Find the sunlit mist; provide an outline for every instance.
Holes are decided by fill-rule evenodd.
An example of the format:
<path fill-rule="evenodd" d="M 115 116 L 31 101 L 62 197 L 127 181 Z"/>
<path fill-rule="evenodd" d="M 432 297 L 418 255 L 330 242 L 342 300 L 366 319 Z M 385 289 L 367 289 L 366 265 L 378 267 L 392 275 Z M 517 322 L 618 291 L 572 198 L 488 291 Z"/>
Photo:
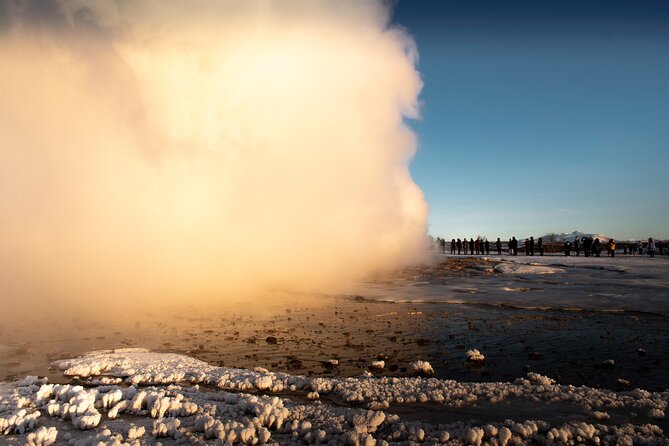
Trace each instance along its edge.
<path fill-rule="evenodd" d="M 220 299 L 272 289 L 307 291 L 335 290 L 374 271 L 415 262 L 424 256 L 427 206 L 408 169 L 417 141 L 403 119 L 418 117 L 418 95 L 422 86 L 413 41 L 403 30 L 389 26 L 389 7 L 382 1 L 127 1 L 63 0 L 56 2 L 20 1 L 0 6 L 0 256 L 0 291 L 7 305 L 24 306 L 53 299 L 77 303 L 112 298 L 115 304 L 198 299 Z"/>

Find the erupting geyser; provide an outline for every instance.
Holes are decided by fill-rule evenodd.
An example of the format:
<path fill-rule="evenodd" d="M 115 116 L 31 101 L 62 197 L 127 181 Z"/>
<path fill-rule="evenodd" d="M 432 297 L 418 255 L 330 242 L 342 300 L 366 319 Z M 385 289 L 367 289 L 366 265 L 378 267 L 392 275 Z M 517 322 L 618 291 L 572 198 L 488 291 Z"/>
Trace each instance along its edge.
<path fill-rule="evenodd" d="M 389 25 L 390 11 L 385 1 L 252 0 L 142 1 L 106 0 L 10 1 L 0 1 L 0 288 L 6 306 L 42 298 L 78 301 L 83 298 L 147 300 L 193 298 L 221 299 L 229 295 L 272 287 L 306 291 L 336 286 L 376 270 L 418 261 L 424 253 L 427 205 L 407 169 L 417 144 L 403 118 L 417 116 L 417 97 L 421 88 L 413 40 L 402 30 Z"/>

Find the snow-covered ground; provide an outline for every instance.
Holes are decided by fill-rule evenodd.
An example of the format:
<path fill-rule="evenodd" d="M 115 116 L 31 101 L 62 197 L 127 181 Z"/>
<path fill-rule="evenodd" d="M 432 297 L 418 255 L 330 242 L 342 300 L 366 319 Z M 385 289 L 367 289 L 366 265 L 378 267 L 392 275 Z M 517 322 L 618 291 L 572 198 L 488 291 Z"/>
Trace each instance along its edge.
<path fill-rule="evenodd" d="M 636 311 L 669 315 L 669 257 L 621 256 L 615 258 L 574 256 L 498 256 L 476 256 L 478 263 L 471 265 L 471 270 L 479 273 L 449 277 L 407 277 L 397 280 L 386 280 L 370 281 L 362 285 L 354 292 L 370 299 L 410 302 L 440 302 L 505 305 L 523 308 L 582 310 L 603 311 Z M 465 259 L 470 256 L 449 256 L 442 258 L 447 261 Z"/>
<path fill-rule="evenodd" d="M 357 378 L 314 378 L 272 372 L 264 369 L 248 370 L 217 367 L 189 357 L 138 349 L 93 352 L 74 359 L 58 361 L 57 366 L 73 379 L 72 384 L 51 384 L 34 376 L 0 385 L 0 443 L 11 445 L 37 445 L 68 444 L 73 446 L 163 444 L 389 444 L 493 444 L 669 444 L 659 424 L 664 424 L 669 392 L 653 393 L 638 389 L 624 392 L 560 385 L 548 377 L 532 373 L 511 383 L 468 383 L 424 377 L 398 378 L 364 376 Z M 506 420 L 475 424 L 460 421 L 436 423 L 414 420 L 412 415 L 426 410 L 443 414 L 471 411 L 477 408 L 490 408 L 505 416 Z M 516 417 L 512 408 L 517 401 L 533 408 L 534 418 Z M 574 413 L 568 421 L 554 422 L 548 419 L 565 406 Z"/>

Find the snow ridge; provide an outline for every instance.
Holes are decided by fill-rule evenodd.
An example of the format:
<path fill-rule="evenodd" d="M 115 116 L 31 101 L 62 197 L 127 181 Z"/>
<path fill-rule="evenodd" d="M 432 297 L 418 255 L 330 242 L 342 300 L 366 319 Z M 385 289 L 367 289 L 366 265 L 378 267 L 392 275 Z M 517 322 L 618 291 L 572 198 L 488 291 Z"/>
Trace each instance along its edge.
<path fill-rule="evenodd" d="M 70 446 L 162 444 L 307 444 L 340 444 L 369 445 L 414 442 L 458 445 L 552 443 L 630 444 L 638 443 L 668 444 L 661 429 L 652 423 L 616 425 L 602 424 L 611 410 L 631 409 L 651 419 L 663 419 L 669 399 L 669 392 L 652 393 L 640 389 L 624 392 L 560 385 L 548 377 L 533 373 L 512 383 L 465 383 L 426 377 L 401 378 L 364 376 L 357 378 L 310 378 L 261 370 L 255 371 L 217 367 L 180 355 L 155 353 L 145 350 L 95 351 L 78 358 L 56 362 L 58 366 L 72 376 L 75 371 L 83 385 L 55 384 L 33 377 L 0 386 L 0 424 L 3 435 L 25 435 L 25 444 L 47 446 L 54 443 L 62 431 L 67 431 L 62 437 Z M 543 420 L 512 420 L 475 427 L 461 422 L 442 425 L 403 420 L 388 410 L 397 405 L 437 404 L 455 409 L 483 401 L 495 403 L 514 397 L 545 404 L 562 401 L 581 406 L 592 415 L 593 423 L 582 421 L 553 426 Z M 99 373 L 125 380 L 121 385 L 101 385 Z M 57 420 L 58 427 L 44 427 L 45 416 Z M 327 404 L 331 398 L 342 401 L 344 406 Z"/>

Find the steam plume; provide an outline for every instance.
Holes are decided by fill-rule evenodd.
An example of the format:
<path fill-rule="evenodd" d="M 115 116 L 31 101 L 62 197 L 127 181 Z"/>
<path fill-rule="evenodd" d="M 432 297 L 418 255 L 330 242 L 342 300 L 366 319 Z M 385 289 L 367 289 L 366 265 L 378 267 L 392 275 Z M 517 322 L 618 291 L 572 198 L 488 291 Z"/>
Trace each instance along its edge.
<path fill-rule="evenodd" d="M 82 298 L 137 300 L 200 298 L 222 299 L 237 293 L 277 287 L 307 291 L 339 286 L 371 272 L 416 261 L 423 255 L 427 208 L 422 195 L 407 171 L 417 143 L 403 119 L 418 116 L 417 99 L 421 86 L 413 41 L 403 30 L 389 26 L 389 9 L 384 1 L 334 0 L 201 0 L 189 1 L 61 0 L 52 2 L 0 0 L 0 271 L 0 291 L 6 304 L 43 298 L 78 301 Z"/>

